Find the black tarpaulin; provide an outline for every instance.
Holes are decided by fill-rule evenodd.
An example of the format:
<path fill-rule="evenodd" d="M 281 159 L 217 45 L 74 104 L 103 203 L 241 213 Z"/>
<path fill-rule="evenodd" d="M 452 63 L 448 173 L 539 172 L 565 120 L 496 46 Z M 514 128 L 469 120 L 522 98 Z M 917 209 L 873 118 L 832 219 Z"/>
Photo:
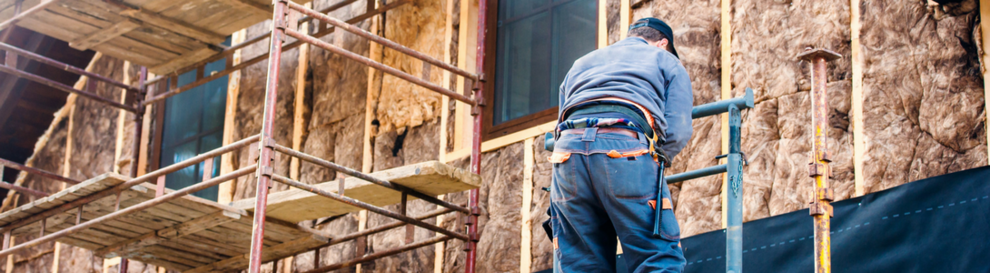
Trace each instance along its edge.
<path fill-rule="evenodd" d="M 908 183 L 891 189 L 833 203 L 834 217 L 831 222 L 832 272 L 990 272 L 990 167 L 982 167 Z M 786 214 L 744 223 L 744 236 L 743 271 L 748 272 L 814 272 L 813 220 L 806 209 Z M 682 242 L 688 262 L 684 272 L 725 272 L 725 234 L 723 229 L 686 238 Z"/>

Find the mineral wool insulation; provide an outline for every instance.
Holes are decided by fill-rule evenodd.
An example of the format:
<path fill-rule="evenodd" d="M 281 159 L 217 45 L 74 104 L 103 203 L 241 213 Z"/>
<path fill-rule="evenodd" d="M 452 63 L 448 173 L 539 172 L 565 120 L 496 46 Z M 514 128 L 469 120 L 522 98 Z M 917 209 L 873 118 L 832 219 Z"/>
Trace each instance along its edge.
<path fill-rule="evenodd" d="M 979 57 L 981 47 L 977 1 L 969 0 L 948 7 L 921 1 L 861 1 L 865 152 L 863 174 L 866 192 L 874 192 L 919 179 L 987 164 L 985 113 Z M 811 132 L 808 65 L 794 58 L 808 46 L 825 48 L 839 52 L 843 58 L 828 65 L 830 120 L 828 148 L 832 151 L 833 183 L 837 200 L 854 195 L 851 83 L 850 12 L 848 2 L 734 0 L 731 4 L 731 94 L 738 97 L 747 86 L 756 91 L 756 108 L 743 111 L 742 147 L 750 164 L 745 167 L 744 219 L 748 221 L 805 208 L 810 200 L 810 179 L 806 176 Z M 533 271 L 550 268 L 551 244 L 538 224 L 546 219 L 547 194 L 539 189 L 550 184 L 550 168 L 539 137 L 531 147 L 519 142 L 483 154 L 478 272 L 518 272 L 521 247 L 532 247 Z M 295 84 L 305 84 L 306 133 L 302 143 L 303 151 L 354 168 L 360 168 L 368 76 L 366 67 L 313 47 L 309 59 L 310 74 L 304 83 L 295 83 L 296 49 L 283 54 L 275 137 L 279 144 L 291 145 Z M 373 171 L 438 158 L 440 96 L 390 76 L 372 78 L 375 125 Z M 720 1 L 633 0 L 633 19 L 649 16 L 664 18 L 673 28 L 680 57 L 692 78 L 696 105 L 719 100 L 722 82 Z M 418 0 L 387 13 L 382 32 L 386 37 L 440 59 L 446 1 Z M 683 237 L 721 228 L 721 177 L 692 180 L 671 187 Z M 100 153 L 85 154 L 96 162 L 73 162 L 73 178 L 86 178 L 112 169 L 113 145 L 114 135 L 85 132 L 115 131 L 117 112 L 82 106 L 77 114 L 74 151 L 92 149 Z M 235 121 L 235 140 L 260 132 L 266 63 L 262 62 L 243 71 Z M 718 164 L 714 157 L 722 153 L 720 119 L 715 117 L 694 121 L 694 134 L 687 148 L 676 158 L 672 173 Z M 384 272 L 399 271 L 432 272 L 435 249 L 428 247 L 362 265 L 363 271 Z M 521 219 L 523 160 L 527 148 L 535 155 L 531 219 Z M 38 154 L 60 159 L 38 162 L 37 167 L 60 173 L 65 134 L 57 126 L 48 145 Z M 305 222 L 337 236 L 358 230 L 358 215 Z M 100 260 L 82 249 L 70 248 L 62 251 L 62 268 L 99 268 Z M 404 228 L 367 238 L 365 253 L 385 250 L 404 243 Z M 319 250 L 321 266 L 356 258 L 354 242 Z M 461 242 L 448 241 L 442 266 L 444 273 L 463 270 L 465 254 Z M 414 75 L 423 75 L 421 62 L 386 49 L 381 56 L 384 62 Z M 368 41 L 350 34 L 321 38 L 363 55 L 370 54 Z M 336 178 L 336 173 L 303 163 L 301 177 L 307 184 Z M 619 0 L 608 0 L 609 41 L 619 38 Z M 238 180 L 234 199 L 253 197 L 255 177 Z M 531 246 L 521 246 L 520 230 L 522 221 L 533 221 Z M 297 255 L 294 264 L 297 271 L 313 268 L 313 252 Z M 49 254 L 16 266 L 44 271 L 51 259 Z M 349 18 L 365 12 L 360 4 L 334 12 L 334 17 Z M 108 62 L 98 71 L 119 77 L 120 61 Z M 235 168 L 250 163 L 250 147 L 237 152 Z M 245 59 L 267 52 L 266 44 L 245 48 Z M 409 206 L 414 215 L 436 207 L 416 200 Z M 454 214 L 447 214 L 442 225 L 458 230 L 462 223 Z M 248 38 L 268 31 L 264 22 L 249 29 Z M 276 157 L 277 168 L 287 175 L 288 157 Z M 450 194 L 446 199 L 456 203 L 467 202 L 466 193 Z M 370 215 L 368 227 L 393 221 Z M 51 248 L 40 245 L 19 257 L 27 257 Z M 430 81 L 440 83 L 440 69 L 431 68 Z M 433 233 L 417 230 L 415 240 L 428 239 Z M 466 169 L 468 161 L 463 158 L 450 164 Z M 331 1 L 317 0 L 316 9 L 329 6 Z M 371 30 L 370 20 L 358 25 Z M 33 188 L 45 183 L 31 182 Z"/>

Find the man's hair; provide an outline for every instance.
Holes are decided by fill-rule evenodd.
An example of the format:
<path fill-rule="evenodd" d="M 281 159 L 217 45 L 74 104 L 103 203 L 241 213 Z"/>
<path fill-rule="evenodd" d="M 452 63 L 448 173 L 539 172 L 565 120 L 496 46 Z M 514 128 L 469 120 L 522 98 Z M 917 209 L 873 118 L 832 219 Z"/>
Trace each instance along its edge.
<path fill-rule="evenodd" d="M 642 38 L 651 43 L 659 41 L 663 39 L 667 39 L 668 43 L 667 50 L 669 51 L 671 39 L 659 31 L 650 27 L 644 26 L 629 30 L 628 36 L 633 37 L 638 37 Z"/>

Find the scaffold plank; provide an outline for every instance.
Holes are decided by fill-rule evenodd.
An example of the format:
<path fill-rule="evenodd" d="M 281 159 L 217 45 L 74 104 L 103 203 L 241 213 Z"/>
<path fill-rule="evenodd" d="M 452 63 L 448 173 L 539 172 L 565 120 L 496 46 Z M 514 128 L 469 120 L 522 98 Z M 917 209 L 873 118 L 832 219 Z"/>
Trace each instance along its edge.
<path fill-rule="evenodd" d="M 32 12 L 25 14 L 14 24 L 70 43 L 77 48 L 88 48 L 150 68 L 152 73 L 165 74 L 209 58 L 222 49 L 221 43 L 234 32 L 271 18 L 270 1 L 248 0 L 180 0 L 158 1 L 114 0 L 54 0 L 50 4 L 46 1 L 30 0 L 24 2 L 23 10 Z M 0 22 L 14 18 L 11 9 L 0 10 Z M 0 7 L 10 6 L 16 0 L 0 0 Z M 293 0 L 304 4 L 310 0 Z"/>
<path fill-rule="evenodd" d="M 413 189 L 424 194 L 434 196 L 477 188 L 480 186 L 480 176 L 436 161 L 429 161 L 371 173 L 371 176 Z M 289 190 L 270 194 L 268 198 L 268 206 L 267 217 L 282 220 L 288 222 L 295 222 L 345 214 L 351 212 L 361 211 L 359 208 L 323 197 L 304 190 L 294 188 Z M 377 206 L 383 206 L 395 204 L 401 201 L 402 193 L 353 177 L 349 177 L 344 180 L 344 195 Z M 252 211 L 255 203 L 253 198 L 233 202 L 232 207 Z M 336 193 L 339 187 L 338 180 L 313 185 L 320 189 Z"/>
<path fill-rule="evenodd" d="M 249 252 L 252 216 L 250 212 L 192 196 L 185 196 L 149 208 L 104 221 L 58 239 L 62 243 L 93 250 L 96 255 L 106 258 L 120 257 L 182 271 L 200 268 L 212 268 L 217 271 L 234 271 L 242 269 L 247 264 L 239 260 Z M 74 227 L 78 216 L 81 223 L 90 221 L 122 209 L 141 204 L 156 197 L 155 184 L 143 183 L 120 192 L 118 208 L 118 195 L 111 194 L 84 205 L 81 214 L 76 207 L 48 218 L 44 221 L 46 234 Z M 0 222 L 8 224 L 65 203 L 115 188 L 131 178 L 115 174 L 105 174 L 82 182 L 63 191 L 0 214 Z M 290 223 L 276 220 L 267 222 L 264 246 L 271 254 L 265 257 L 284 257 L 328 243 L 329 239 Z M 34 235 L 40 232 L 41 222 L 14 229 L 11 234 L 22 235 Z M 166 188 L 166 195 L 173 191 Z"/>

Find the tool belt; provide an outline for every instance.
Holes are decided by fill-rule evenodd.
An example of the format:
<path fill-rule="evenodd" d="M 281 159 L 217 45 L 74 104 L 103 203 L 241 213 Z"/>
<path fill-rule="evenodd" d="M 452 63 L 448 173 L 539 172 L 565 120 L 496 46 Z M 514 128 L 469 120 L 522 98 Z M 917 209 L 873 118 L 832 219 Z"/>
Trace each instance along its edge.
<path fill-rule="evenodd" d="M 626 129 L 641 130 L 649 130 L 649 132 L 643 132 L 649 141 L 649 153 L 658 164 L 669 166 L 670 162 L 669 158 L 661 148 L 665 142 L 664 135 L 657 127 L 653 116 L 646 108 L 639 104 L 629 100 L 615 97 L 604 97 L 583 102 L 564 109 L 558 120 L 558 125 L 555 131 L 554 139 L 558 139 L 567 130 L 593 127 L 606 128 L 614 127 Z M 567 120 L 567 117 L 577 112 L 580 112 L 582 107 L 587 106 L 593 103 L 603 103 L 613 102 L 619 104 L 629 105 L 637 111 L 636 115 L 645 119 L 647 123 L 648 127 L 644 128 L 640 126 L 633 121 L 623 118 L 583 118 Z"/>

